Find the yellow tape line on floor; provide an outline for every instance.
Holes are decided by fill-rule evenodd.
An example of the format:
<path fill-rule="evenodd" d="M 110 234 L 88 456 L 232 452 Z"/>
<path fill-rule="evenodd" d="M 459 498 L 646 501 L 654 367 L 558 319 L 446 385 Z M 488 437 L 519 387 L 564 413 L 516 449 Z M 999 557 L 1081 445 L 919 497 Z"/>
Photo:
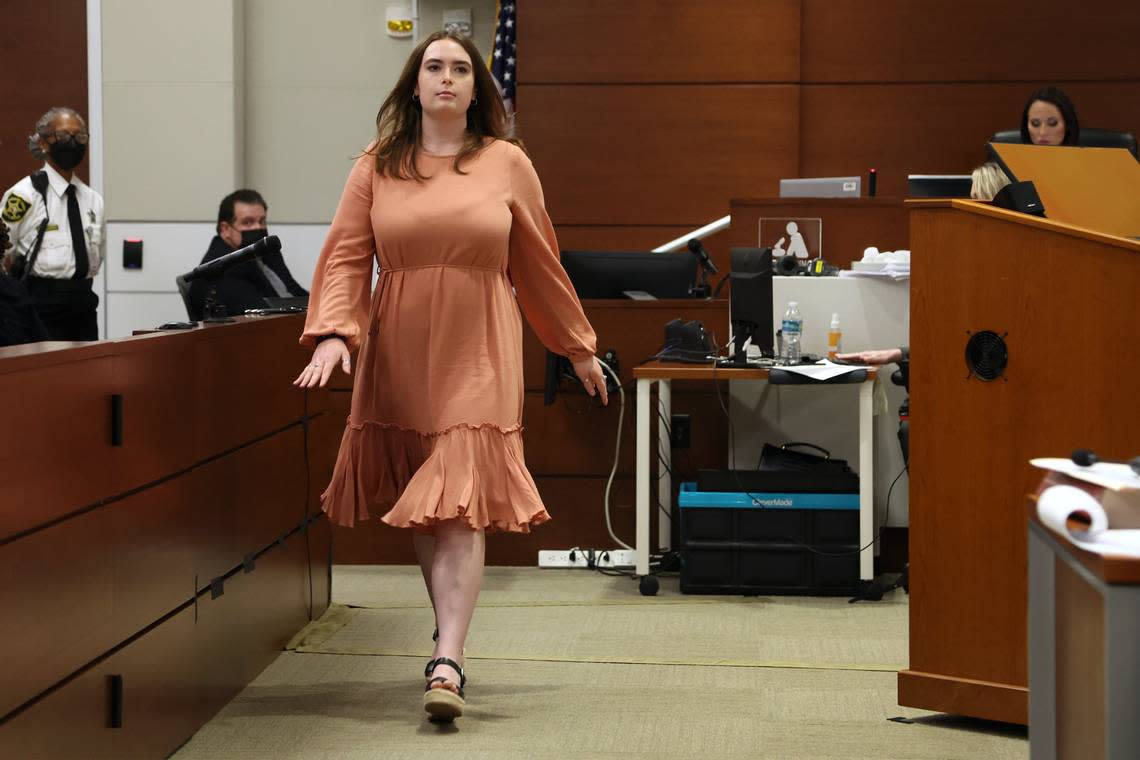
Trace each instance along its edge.
<path fill-rule="evenodd" d="M 694 661 L 646 658 L 630 659 L 623 658 L 597 659 L 566 657 L 527 657 L 499 655 L 467 655 L 467 661 L 536 662 L 584 664 L 614 664 L 660 666 L 709 667 L 741 667 L 773 669 L 832 670 L 893 673 L 905 669 L 906 665 L 832 663 L 814 663 L 791 661 L 756 661 L 740 660 Z M 412 653 L 404 651 L 355 651 L 309 647 L 302 647 L 295 650 L 300 653 L 334 655 L 419 658 L 430 657 L 430 650 Z"/>
<path fill-rule="evenodd" d="M 562 601 L 500 602 L 479 602 L 478 609 L 493 608 L 560 607 L 621 606 L 679 605 L 742 604 L 769 604 L 774 602 L 771 598 L 715 599 L 683 600 L 668 600 L 654 598 L 624 600 Z M 381 605 L 363 605 L 339 602 L 349 609 L 384 610 L 430 609 L 431 604 Z"/>

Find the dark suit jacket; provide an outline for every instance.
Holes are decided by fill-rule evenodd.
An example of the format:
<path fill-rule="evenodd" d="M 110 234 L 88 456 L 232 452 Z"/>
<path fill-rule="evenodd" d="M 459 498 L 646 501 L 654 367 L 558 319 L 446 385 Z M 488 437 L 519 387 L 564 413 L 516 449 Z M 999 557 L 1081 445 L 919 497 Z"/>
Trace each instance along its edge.
<path fill-rule="evenodd" d="M 278 295 L 256 262 L 250 261 L 232 268 L 215 284 L 216 299 L 225 306 L 228 315 L 241 315 L 246 309 L 265 308 L 264 298 Z M 308 295 L 307 291 L 298 284 L 289 271 L 280 252 L 276 252 L 261 258 L 262 262 L 280 278 L 292 296 Z M 214 236 L 208 250 L 200 263 L 204 264 L 236 250 L 218 236 Z M 191 299 L 200 312 L 205 299 L 207 286 L 196 280 L 191 291 Z"/>

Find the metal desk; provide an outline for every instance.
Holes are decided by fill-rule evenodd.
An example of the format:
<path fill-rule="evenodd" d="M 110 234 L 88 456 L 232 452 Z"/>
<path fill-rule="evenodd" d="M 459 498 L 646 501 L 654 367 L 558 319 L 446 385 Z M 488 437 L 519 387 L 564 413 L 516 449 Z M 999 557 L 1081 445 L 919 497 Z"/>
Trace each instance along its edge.
<path fill-rule="evenodd" d="M 637 381 L 636 461 L 636 575 L 643 576 L 649 575 L 650 538 L 649 534 L 651 466 L 650 445 L 651 392 L 654 384 L 658 385 L 658 498 L 664 510 L 659 519 L 658 547 L 670 546 L 671 524 L 672 484 L 670 473 L 672 464 L 667 421 L 671 419 L 671 380 L 717 381 L 736 380 L 768 380 L 770 371 L 766 368 L 729 368 L 695 364 L 670 364 L 653 361 L 637 366 L 632 372 Z M 861 383 L 858 398 L 858 413 L 859 419 L 860 547 L 866 546 L 873 541 L 873 484 L 872 389 L 877 370 L 870 367 L 865 381 Z M 867 581 L 873 579 L 873 550 L 869 547 L 860 554 L 860 578 Z M 834 386 L 826 383 L 818 383 L 821 390 Z"/>
<path fill-rule="evenodd" d="M 1028 532 L 1029 613 L 1029 723 L 1030 755 L 1036 760 L 1079 757 L 1083 760 L 1140 758 L 1140 690 L 1137 685 L 1140 680 L 1140 559 L 1099 555 L 1083 550 L 1040 523 L 1031 505 Z"/>

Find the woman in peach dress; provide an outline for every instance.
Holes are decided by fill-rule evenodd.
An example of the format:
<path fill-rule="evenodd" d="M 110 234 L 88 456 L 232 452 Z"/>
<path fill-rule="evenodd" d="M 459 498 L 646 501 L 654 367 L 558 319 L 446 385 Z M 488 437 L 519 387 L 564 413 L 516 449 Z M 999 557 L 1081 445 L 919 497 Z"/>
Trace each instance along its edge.
<path fill-rule="evenodd" d="M 524 463 L 521 435 L 523 395 L 521 308 L 541 341 L 553 351 L 569 357 L 589 393 L 606 400 L 606 386 L 596 357 L 594 334 L 558 258 L 557 244 L 534 168 L 517 141 L 510 139 L 503 101 L 475 46 L 465 37 L 438 32 L 417 45 L 377 117 L 378 137 L 352 167 L 315 273 L 302 343 L 316 350 L 294 384 L 307 388 L 325 384 L 337 364 L 350 373 L 353 352 L 359 352 L 351 410 L 331 482 L 322 496 L 322 507 L 334 524 L 349 526 L 376 513 L 389 525 L 412 528 L 415 548 L 436 617 L 438 640 L 427 668 L 424 707 L 433 719 L 448 720 L 463 714 L 462 650 L 482 581 L 485 531 L 525 532 L 550 518 Z M 375 292 L 370 289 L 377 260 L 380 272 Z"/>

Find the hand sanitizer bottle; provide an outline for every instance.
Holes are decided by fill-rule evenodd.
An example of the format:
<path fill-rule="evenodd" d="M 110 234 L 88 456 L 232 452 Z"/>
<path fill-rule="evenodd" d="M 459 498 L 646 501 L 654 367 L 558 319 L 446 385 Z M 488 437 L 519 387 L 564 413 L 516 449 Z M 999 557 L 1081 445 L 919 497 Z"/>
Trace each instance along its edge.
<path fill-rule="evenodd" d="M 830 324 L 828 334 L 828 359 L 833 360 L 842 350 L 841 346 L 842 332 L 840 325 L 839 318 L 837 313 L 833 313 Z"/>

